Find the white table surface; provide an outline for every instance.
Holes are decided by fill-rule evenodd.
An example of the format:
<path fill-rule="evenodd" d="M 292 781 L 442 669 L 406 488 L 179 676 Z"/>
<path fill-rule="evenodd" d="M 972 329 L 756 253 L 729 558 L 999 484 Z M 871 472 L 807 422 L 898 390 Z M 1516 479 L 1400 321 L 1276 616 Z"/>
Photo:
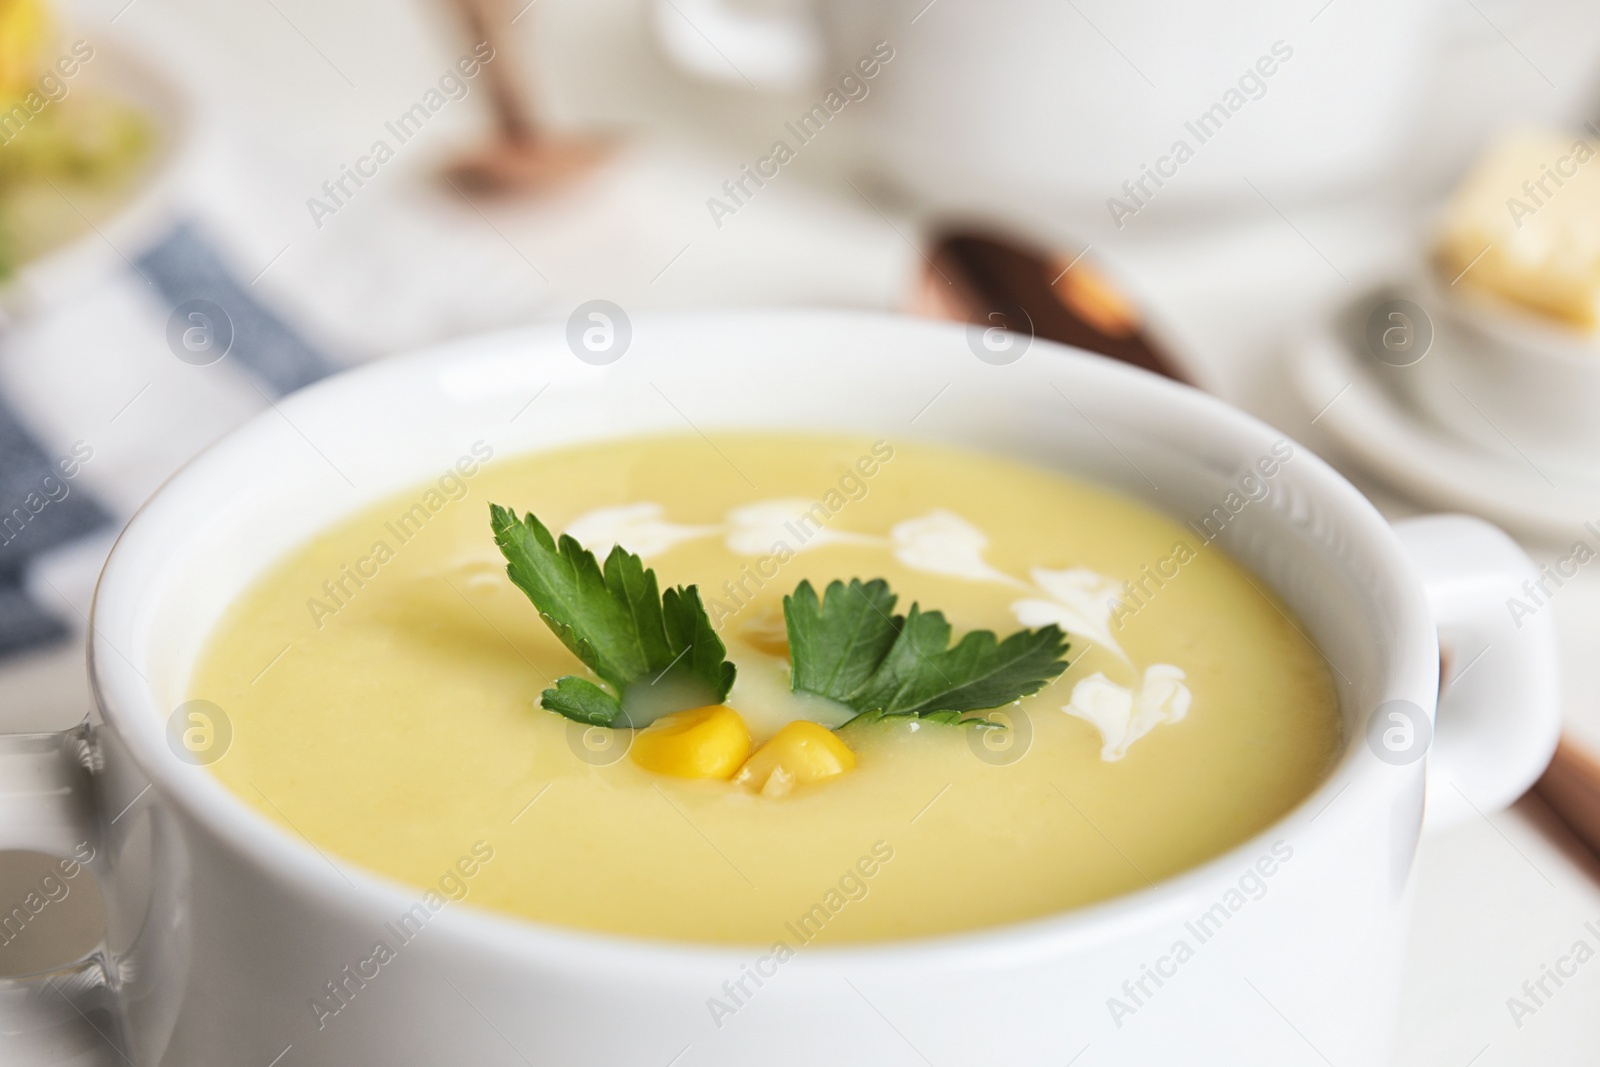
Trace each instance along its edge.
<path fill-rule="evenodd" d="M 498 238 L 540 265 L 520 315 L 554 314 L 601 294 L 632 308 L 804 302 L 892 308 L 908 304 L 920 264 L 916 221 L 837 189 L 831 159 L 820 151 L 721 231 L 707 228 L 702 201 L 738 166 L 744 141 L 762 138 L 764 106 L 681 84 L 648 52 L 633 0 L 543 0 L 526 23 L 542 34 L 540 75 L 558 113 L 643 125 L 650 130 L 608 166 L 603 183 L 556 209 L 508 209 L 493 216 Z M 385 118 L 407 106 L 459 50 L 437 5 L 355 0 L 332 6 L 307 0 L 214 4 L 199 0 L 136 0 L 117 21 L 135 34 L 183 40 L 183 77 L 205 87 L 215 107 L 246 116 L 219 151 L 255 161 L 247 182 L 209 192 L 213 210 L 236 214 L 229 238 L 242 261 L 265 263 L 287 245 L 291 250 L 266 278 L 274 296 L 322 323 L 330 337 L 361 336 L 363 309 L 342 310 L 296 286 L 295 257 L 318 251 L 303 200 L 366 144 Z M 1600 948 L 1585 922 L 1600 924 L 1600 867 L 1579 850 L 1534 799 L 1508 812 L 1424 838 L 1418 863 L 1417 913 L 1401 1000 L 1398 1064 L 1414 1067 L 1600 1064 L 1600 961 L 1590 963 L 1535 1015 L 1514 1022 L 1506 1000 L 1581 938 Z M 1326 446 L 1275 368 L 1286 338 L 1411 252 L 1420 228 L 1414 208 L 1367 208 L 1308 216 L 1218 238 L 1124 251 L 1114 265 L 1150 306 L 1210 387 L 1318 449 Z M 80 652 L 74 648 L 0 666 L 0 729 L 52 728 L 77 722 L 88 706 Z M 1600 670 L 1589 646 L 1600 627 L 1600 578 L 1555 602 L 1567 651 L 1568 716 L 1575 731 L 1600 742 Z M 409 173 L 415 177 L 483 125 L 474 107 L 449 108 Z M 82 5 L 85 25 L 105 23 L 127 0 Z M 1415 510 L 1359 477 L 1357 481 L 1393 516 Z M 460 327 L 443 320 L 411 327 L 419 338 Z M 720 116 L 713 131 L 691 118 L 703 106 Z"/>

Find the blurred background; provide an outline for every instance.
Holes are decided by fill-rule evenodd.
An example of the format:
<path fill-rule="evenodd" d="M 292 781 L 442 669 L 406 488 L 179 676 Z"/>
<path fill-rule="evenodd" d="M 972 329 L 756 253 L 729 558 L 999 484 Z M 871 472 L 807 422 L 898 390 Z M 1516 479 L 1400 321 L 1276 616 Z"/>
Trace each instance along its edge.
<path fill-rule="evenodd" d="M 96 573 L 123 521 L 180 464 L 241 421 L 339 368 L 476 332 L 568 318 L 586 302 L 607 300 L 625 317 L 671 309 L 785 305 L 844 306 L 952 318 L 1076 344 L 1189 381 L 1259 415 L 1336 463 L 1392 517 L 1432 510 L 1473 511 L 1508 527 L 1557 577 L 1523 607 L 1555 612 L 1564 640 L 1568 736 L 1553 776 L 1509 813 L 1425 839 L 1398 1063 L 1592 1065 L 1600 964 L 1584 969 L 1532 1017 L 1509 1013 L 1506 1001 L 1600 920 L 1600 763 L 1600 576 L 1600 404 L 1600 136 L 1600 7 L 1580 0 L 1201 0 L 1183 5 L 1125 0 L 170 0 L 0 0 L 0 730 L 62 729 L 88 712 L 82 643 Z M 21 974 L 73 957 L 97 939 L 94 889 L 85 883 L 0 948 L 0 974 Z M 0 855 L 0 900 L 20 898 L 39 877 L 41 858 Z"/>

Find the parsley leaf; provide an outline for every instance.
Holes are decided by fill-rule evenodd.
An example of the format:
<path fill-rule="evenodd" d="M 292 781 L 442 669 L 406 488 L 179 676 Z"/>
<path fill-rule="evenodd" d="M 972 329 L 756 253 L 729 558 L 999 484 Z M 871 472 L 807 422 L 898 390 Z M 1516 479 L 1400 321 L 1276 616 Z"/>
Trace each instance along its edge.
<path fill-rule="evenodd" d="M 555 688 L 545 690 L 541 695 L 542 706 L 575 721 L 598 726 L 612 726 L 623 722 L 624 713 L 620 701 L 610 693 L 591 682 L 576 676 L 565 676 L 557 680 Z"/>
<path fill-rule="evenodd" d="M 821 603 L 809 582 L 803 580 L 792 595 L 784 600 L 784 612 L 792 661 L 792 689 L 812 692 L 851 706 L 854 695 L 865 685 L 895 642 L 899 626 L 891 614 L 897 598 L 882 578 L 865 583 L 853 578 L 847 587 L 837 580 L 829 585 Z"/>
<path fill-rule="evenodd" d="M 512 582 L 524 591 L 557 637 L 613 691 L 576 676 L 563 677 L 541 695 L 542 706 L 577 721 L 604 726 L 644 726 L 661 714 L 725 700 L 736 672 L 710 622 L 695 586 L 659 589 L 655 572 L 620 546 L 613 547 L 602 568 L 595 555 L 566 534 L 558 539 L 531 513 L 520 519 L 510 510 L 491 503 L 491 526 Z"/>
<path fill-rule="evenodd" d="M 940 612 L 924 612 L 914 603 L 906 616 L 890 615 L 898 598 L 881 578 L 866 583 L 854 578 L 848 586 L 838 580 L 831 583 L 820 600 L 807 580 L 783 601 L 792 661 L 792 689 L 818 694 L 849 706 L 868 721 L 893 716 L 913 716 L 946 723 L 961 722 L 963 713 L 1002 706 L 1039 690 L 1066 669 L 1067 637 L 1055 626 L 1019 631 L 1000 641 L 992 631 L 972 631 L 950 648 L 951 626 Z"/>

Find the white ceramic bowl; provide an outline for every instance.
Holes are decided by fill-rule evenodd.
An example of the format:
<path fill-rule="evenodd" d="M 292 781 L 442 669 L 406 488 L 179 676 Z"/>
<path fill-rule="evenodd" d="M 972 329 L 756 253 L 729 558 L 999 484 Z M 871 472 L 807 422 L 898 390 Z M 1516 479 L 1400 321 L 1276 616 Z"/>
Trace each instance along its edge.
<path fill-rule="evenodd" d="M 458 904 L 442 908 L 392 962 L 364 981 L 348 973 L 422 893 L 339 861 L 258 813 L 167 746 L 166 730 L 204 638 L 228 603 L 274 560 L 339 517 L 442 468 L 480 438 L 501 455 L 647 431 L 782 427 L 928 439 L 1011 455 L 1114 487 L 1184 521 L 1214 513 L 1282 435 L 1195 390 L 1043 341 L 1007 367 L 978 360 L 961 326 L 846 313 L 749 313 L 640 319 L 620 360 L 596 367 L 574 357 L 559 326 L 476 339 L 357 370 L 293 396 L 210 449 L 164 487 L 129 525 L 107 565 L 93 609 L 92 670 L 102 721 L 71 737 L 8 738 L 1 747 L 0 846 L 59 848 L 91 840 L 111 908 L 109 943 L 56 986 L 101 1008 L 131 1064 L 173 1066 L 433 1063 L 602 1065 L 1063 1064 L 1090 1045 L 1094 1064 L 1254 1064 L 1382 1062 L 1388 1042 L 1425 796 L 1424 756 L 1439 682 L 1439 639 L 1482 657 L 1452 693 L 1433 743 L 1429 820 L 1502 807 L 1539 773 L 1557 733 L 1554 651 L 1548 615 L 1509 625 L 1501 603 L 1532 569 L 1503 534 L 1471 518 L 1424 519 L 1396 535 L 1361 495 L 1318 459 L 1298 447 L 1263 496 L 1230 517 L 1219 540 L 1290 604 L 1337 678 L 1347 743 L 1329 777 L 1305 802 L 1250 841 L 1178 877 L 1097 906 L 973 933 L 872 945 L 803 949 L 720 1029 L 707 1004 L 768 949 L 638 941 L 542 925 Z M 30 1001 L 26 982 L 0 986 L 12 1042 L 74 1023 L 54 990 Z M 1414 708 L 1415 744 L 1369 744 L 1369 720 L 1387 730 L 1397 700 Z M 330 1020 L 312 1004 L 343 986 L 350 1004 Z"/>
<path fill-rule="evenodd" d="M 913 197 L 926 212 L 1000 220 L 1069 248 L 1112 246 L 1229 221 L 1275 218 L 1272 207 L 1328 200 L 1385 180 L 1407 166 L 1408 122 L 1437 42 L 1437 0 L 1342 0 L 1336 18 L 1325 19 L 1250 0 L 1136 1 L 1085 6 L 1048 0 L 990 0 L 980 5 L 918 0 L 801 0 L 756 4 L 731 0 L 653 0 L 647 6 L 665 55 L 694 75 L 741 88 L 789 86 L 760 145 L 779 139 L 804 156 L 819 126 L 850 158 Z"/>

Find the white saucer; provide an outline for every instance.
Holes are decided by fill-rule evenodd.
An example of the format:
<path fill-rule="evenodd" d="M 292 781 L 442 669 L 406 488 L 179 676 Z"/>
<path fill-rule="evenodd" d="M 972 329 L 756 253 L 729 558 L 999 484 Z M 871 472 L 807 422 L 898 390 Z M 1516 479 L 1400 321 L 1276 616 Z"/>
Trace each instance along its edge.
<path fill-rule="evenodd" d="M 1600 520 L 1600 481 L 1488 450 L 1452 434 L 1412 406 L 1396 383 L 1411 368 L 1391 367 L 1367 355 L 1342 314 L 1288 348 L 1287 376 L 1317 425 L 1352 459 L 1397 489 L 1429 506 L 1478 514 L 1517 533 L 1565 544 L 1584 535 L 1583 523 Z"/>

